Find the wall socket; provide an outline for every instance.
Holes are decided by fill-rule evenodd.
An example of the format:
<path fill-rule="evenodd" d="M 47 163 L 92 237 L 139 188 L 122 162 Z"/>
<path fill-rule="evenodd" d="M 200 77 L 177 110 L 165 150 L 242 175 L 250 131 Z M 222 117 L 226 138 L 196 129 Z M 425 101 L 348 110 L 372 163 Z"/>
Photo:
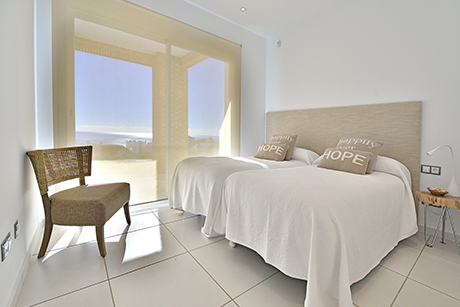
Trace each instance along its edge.
<path fill-rule="evenodd" d="M 15 239 L 19 236 L 20 228 L 19 222 L 17 219 L 14 225 L 14 237 Z"/>
<path fill-rule="evenodd" d="M 425 174 L 441 175 L 441 167 L 439 166 L 421 165 L 421 172 Z"/>
<path fill-rule="evenodd" d="M 11 248 L 11 236 L 9 232 L 6 237 L 1 244 L 1 257 L 2 263 L 6 258 Z"/>

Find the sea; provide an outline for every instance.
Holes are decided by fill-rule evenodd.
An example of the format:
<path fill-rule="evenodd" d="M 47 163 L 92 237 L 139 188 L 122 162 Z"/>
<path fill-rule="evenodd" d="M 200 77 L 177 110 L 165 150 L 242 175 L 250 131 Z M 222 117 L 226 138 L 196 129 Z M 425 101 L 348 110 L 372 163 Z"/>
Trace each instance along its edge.
<path fill-rule="evenodd" d="M 125 146 L 127 141 L 133 140 L 138 141 L 152 142 L 152 133 L 142 133 L 120 132 L 115 132 L 111 133 L 103 132 L 76 131 L 76 144 L 81 145 L 89 143 L 94 144 L 114 145 L 118 145 Z M 202 135 L 198 136 L 191 136 L 197 139 L 218 139 L 218 136 L 206 135 Z"/>
<path fill-rule="evenodd" d="M 120 132 L 106 133 L 102 132 L 76 131 L 76 144 L 80 144 L 79 145 L 88 143 L 95 144 L 114 145 L 118 145 L 125 146 L 127 141 L 132 140 L 139 141 L 152 142 L 152 133 L 142 133 Z"/>

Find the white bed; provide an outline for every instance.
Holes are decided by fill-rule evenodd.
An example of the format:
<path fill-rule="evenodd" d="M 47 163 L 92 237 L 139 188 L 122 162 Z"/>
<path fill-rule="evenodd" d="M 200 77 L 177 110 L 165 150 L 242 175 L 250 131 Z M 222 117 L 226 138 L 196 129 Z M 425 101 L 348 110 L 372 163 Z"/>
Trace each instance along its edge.
<path fill-rule="evenodd" d="M 419 189 L 421 138 L 421 102 L 408 102 L 274 112 L 267 113 L 266 135 L 285 134 L 298 134 L 296 146 L 307 147 L 317 153 L 323 153 L 326 148 L 334 147 L 341 137 L 357 137 L 378 140 L 384 143 L 379 155 L 394 159 L 378 158 L 372 175 L 359 175 L 307 166 L 279 169 L 255 170 L 244 168 L 222 172 L 218 170 L 214 173 L 222 175 L 214 186 L 214 179 L 203 180 L 202 188 L 183 196 L 179 201 L 173 192 L 172 207 L 183 209 L 188 205 L 190 211 L 206 215 L 206 222 L 219 220 L 218 233 L 226 233 L 226 238 L 255 250 L 268 262 L 290 276 L 307 280 L 305 307 L 352 307 L 350 285 L 364 277 L 402 239 L 417 232 L 416 208 L 412 192 Z M 217 211 L 205 212 L 206 205 L 200 207 L 201 191 L 214 190 L 223 197 L 217 201 Z M 218 229 L 213 221 L 211 229 Z"/>
<path fill-rule="evenodd" d="M 305 307 L 353 307 L 349 285 L 361 279 L 403 239 L 417 232 L 416 206 L 412 193 L 419 189 L 421 140 L 421 124 L 422 102 L 406 102 L 273 112 L 267 113 L 267 136 L 279 133 L 298 134 L 296 145 L 302 147 L 308 144 L 308 148 L 321 154 L 326 148 L 335 147 L 340 138 L 360 137 L 384 142 L 372 174 L 361 175 L 309 166 L 290 169 L 268 170 L 262 176 L 256 171 L 247 171 L 230 175 L 224 183 L 222 195 L 222 210 L 226 215 L 226 236 L 229 240 L 246 246 L 258 252 L 266 261 L 279 269 L 287 275 L 307 281 Z"/>
<path fill-rule="evenodd" d="M 196 157 L 188 158 L 182 161 L 177 165 L 172 178 L 169 196 L 169 204 L 171 208 L 202 215 L 206 217 L 202 232 L 205 236 L 210 237 L 217 236 L 225 234 L 225 221 L 226 217 L 221 210 L 221 197 L 222 185 L 224 181 L 229 175 L 239 171 L 252 170 L 262 170 L 288 168 L 310 165 L 319 155 L 309 150 L 300 148 L 295 148 L 290 161 L 275 161 L 250 157 L 245 158 L 241 157 Z"/>
<path fill-rule="evenodd" d="M 230 175 L 225 182 L 222 194 L 222 209 L 227 215 L 226 228 L 226 238 L 233 242 L 249 247 L 259 253 L 267 263 L 271 264 L 287 275 L 296 278 L 307 280 L 305 307 L 353 307 L 351 295 L 350 285 L 364 277 L 395 247 L 400 240 L 412 235 L 417 231 L 416 215 L 412 193 L 410 173 L 403 165 L 395 160 L 379 156 L 372 175 L 360 175 L 310 166 L 287 169 L 268 170 L 262 175 L 256 171 L 246 171 Z"/>

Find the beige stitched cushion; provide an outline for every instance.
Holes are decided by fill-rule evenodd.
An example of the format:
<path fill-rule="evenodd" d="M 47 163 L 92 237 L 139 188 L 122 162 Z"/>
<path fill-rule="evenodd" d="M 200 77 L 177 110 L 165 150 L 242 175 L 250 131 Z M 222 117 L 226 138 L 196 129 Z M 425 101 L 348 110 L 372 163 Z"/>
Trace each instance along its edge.
<path fill-rule="evenodd" d="M 368 164 L 371 158 L 371 154 L 369 152 L 354 150 L 349 150 L 333 148 L 326 149 L 319 162 L 318 167 L 348 172 L 358 174 L 365 174 L 367 169 Z"/>
<path fill-rule="evenodd" d="M 293 153 L 297 137 L 297 135 L 273 135 L 270 139 L 268 144 L 274 144 L 278 145 L 283 144 L 289 145 L 289 148 L 284 159 L 288 161 L 291 159 L 292 153 Z"/>
<path fill-rule="evenodd" d="M 85 185 L 61 191 L 50 196 L 51 208 L 51 219 L 54 224 L 63 225 L 90 226 L 103 226 L 107 220 L 129 201 L 130 195 L 130 187 L 129 183 L 112 183 L 114 184 L 92 185 Z"/>
<path fill-rule="evenodd" d="M 374 165 L 383 144 L 382 142 L 367 139 L 363 138 L 341 138 L 338 143 L 337 148 L 344 149 L 350 149 L 371 152 L 371 159 L 369 162 L 366 173 L 370 174 L 373 170 Z"/>
<path fill-rule="evenodd" d="M 275 145 L 277 144 L 261 144 L 259 147 L 258 151 L 255 155 L 254 157 L 258 158 L 267 159 L 278 161 L 283 161 L 289 148 L 289 146 L 285 144 Z"/>

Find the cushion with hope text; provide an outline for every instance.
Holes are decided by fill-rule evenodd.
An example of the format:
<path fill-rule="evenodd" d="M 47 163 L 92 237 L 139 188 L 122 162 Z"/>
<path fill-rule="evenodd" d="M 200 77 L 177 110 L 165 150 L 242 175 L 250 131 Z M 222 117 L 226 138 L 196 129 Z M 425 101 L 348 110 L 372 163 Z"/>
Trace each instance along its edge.
<path fill-rule="evenodd" d="M 273 135 L 270 139 L 268 143 L 269 144 L 274 144 L 279 145 L 284 144 L 289 145 L 285 158 L 288 162 L 291 158 L 295 145 L 297 139 L 297 135 L 290 135 L 286 134 L 284 135 Z"/>
<path fill-rule="evenodd" d="M 347 172 L 358 174 L 366 174 L 368 164 L 371 159 L 371 153 L 364 151 L 343 149 L 333 148 L 327 148 L 322 156 L 319 162 L 318 167 Z"/>
<path fill-rule="evenodd" d="M 267 159 L 278 161 L 283 161 L 289 148 L 289 145 L 283 144 L 261 144 L 257 152 L 254 157 L 258 158 Z"/>
<path fill-rule="evenodd" d="M 368 165 L 366 173 L 370 174 L 373 170 L 375 163 L 381 148 L 384 144 L 381 142 L 372 140 L 364 138 L 343 138 L 339 140 L 337 147 L 341 149 L 348 149 L 364 151 L 371 153 L 371 158 Z"/>

